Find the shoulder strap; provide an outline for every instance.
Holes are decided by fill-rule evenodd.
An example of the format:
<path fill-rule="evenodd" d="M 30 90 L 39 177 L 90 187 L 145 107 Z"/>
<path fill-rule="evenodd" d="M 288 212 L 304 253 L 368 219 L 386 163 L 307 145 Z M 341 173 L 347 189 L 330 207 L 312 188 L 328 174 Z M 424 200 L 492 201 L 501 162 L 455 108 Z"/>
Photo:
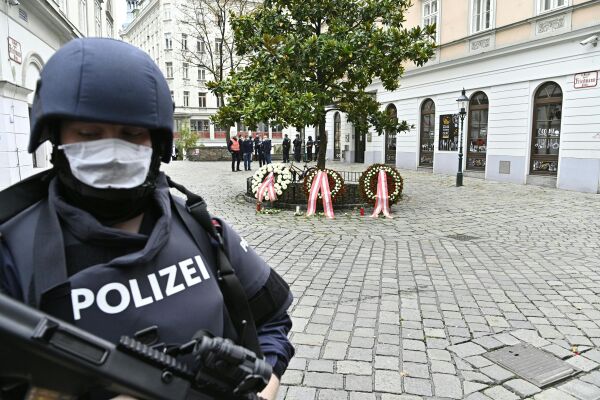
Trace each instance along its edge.
<path fill-rule="evenodd" d="M 219 245 L 215 246 L 217 265 L 217 279 L 232 321 L 238 335 L 238 344 L 243 346 L 255 352 L 259 358 L 263 356 L 259 343 L 255 323 L 246 294 L 227 256 L 223 237 L 213 224 L 213 220 L 207 210 L 207 205 L 201 197 L 189 191 L 185 187 L 174 182 L 167 176 L 168 185 L 186 195 L 186 209 L 200 225 Z M 198 242 L 200 238 L 194 237 L 194 240 Z"/>
<path fill-rule="evenodd" d="M 27 208 L 41 200 L 47 195 L 49 182 L 54 175 L 54 169 L 49 169 L 34 175 L 11 186 L 0 192 L 0 225 Z"/>

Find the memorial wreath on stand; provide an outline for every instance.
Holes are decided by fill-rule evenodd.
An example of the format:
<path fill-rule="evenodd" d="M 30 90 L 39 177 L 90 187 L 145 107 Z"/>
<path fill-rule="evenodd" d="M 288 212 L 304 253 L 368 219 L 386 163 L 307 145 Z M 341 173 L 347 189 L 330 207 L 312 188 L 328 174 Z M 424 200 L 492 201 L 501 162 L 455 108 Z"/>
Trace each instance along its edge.
<path fill-rule="evenodd" d="M 337 172 L 333 170 L 327 169 L 321 170 L 315 169 L 309 171 L 305 177 L 303 186 L 308 199 L 307 216 L 315 214 L 318 200 L 322 201 L 325 215 L 329 218 L 334 218 L 333 206 L 333 202 L 340 196 L 344 189 L 344 181 L 341 175 Z"/>
<path fill-rule="evenodd" d="M 361 175 L 359 179 L 359 194 L 364 200 L 375 207 L 371 217 L 377 217 L 381 211 L 386 217 L 391 218 L 390 211 L 391 205 L 397 203 L 401 197 L 403 186 L 403 179 L 398 171 L 395 167 L 384 164 L 373 164 L 366 169 Z"/>
<path fill-rule="evenodd" d="M 264 199 L 271 202 L 271 203 L 277 200 L 277 196 L 283 195 L 283 193 L 292 182 L 292 174 L 289 168 L 282 164 L 267 164 L 258 169 L 253 176 L 252 181 L 252 191 L 257 200 L 257 211 L 261 211 L 261 205 Z"/>

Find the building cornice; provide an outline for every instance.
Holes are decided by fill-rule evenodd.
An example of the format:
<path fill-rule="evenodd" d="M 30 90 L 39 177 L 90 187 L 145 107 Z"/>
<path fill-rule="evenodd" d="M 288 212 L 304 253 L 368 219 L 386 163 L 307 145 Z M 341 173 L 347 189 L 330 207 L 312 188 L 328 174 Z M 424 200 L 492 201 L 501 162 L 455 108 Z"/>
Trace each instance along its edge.
<path fill-rule="evenodd" d="M 135 16 L 135 17 L 127 26 L 122 32 L 121 35 L 123 37 L 130 33 L 130 31 L 134 28 L 144 19 L 151 9 L 158 5 L 160 0 L 153 0 L 140 10 L 139 14 Z"/>
<path fill-rule="evenodd" d="M 0 80 L 0 96 L 8 98 L 12 98 L 16 100 L 27 101 L 27 96 L 33 92 L 32 90 L 16 84 L 5 80 Z"/>

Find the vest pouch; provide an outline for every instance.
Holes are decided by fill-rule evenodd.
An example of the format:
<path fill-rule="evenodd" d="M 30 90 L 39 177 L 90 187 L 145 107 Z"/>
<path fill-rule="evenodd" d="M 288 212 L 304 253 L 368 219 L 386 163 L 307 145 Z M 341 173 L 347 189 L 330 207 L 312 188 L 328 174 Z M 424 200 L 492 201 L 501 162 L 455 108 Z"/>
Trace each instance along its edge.
<path fill-rule="evenodd" d="M 71 299 L 71 285 L 69 280 L 42 293 L 40 300 L 40 310 L 50 315 L 69 323 L 74 323 Z"/>

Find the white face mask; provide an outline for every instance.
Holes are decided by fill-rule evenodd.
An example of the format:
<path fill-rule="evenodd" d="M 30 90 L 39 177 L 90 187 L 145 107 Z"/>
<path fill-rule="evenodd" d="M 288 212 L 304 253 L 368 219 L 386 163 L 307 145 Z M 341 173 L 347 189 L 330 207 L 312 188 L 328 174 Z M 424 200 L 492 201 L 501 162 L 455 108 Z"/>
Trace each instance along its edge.
<path fill-rule="evenodd" d="M 62 145 L 58 146 L 64 153 L 69 162 L 73 176 L 83 183 L 98 189 L 127 189 L 136 187 L 144 183 L 149 171 L 152 155 L 152 147 L 134 144 L 120 139 L 101 139 Z"/>

